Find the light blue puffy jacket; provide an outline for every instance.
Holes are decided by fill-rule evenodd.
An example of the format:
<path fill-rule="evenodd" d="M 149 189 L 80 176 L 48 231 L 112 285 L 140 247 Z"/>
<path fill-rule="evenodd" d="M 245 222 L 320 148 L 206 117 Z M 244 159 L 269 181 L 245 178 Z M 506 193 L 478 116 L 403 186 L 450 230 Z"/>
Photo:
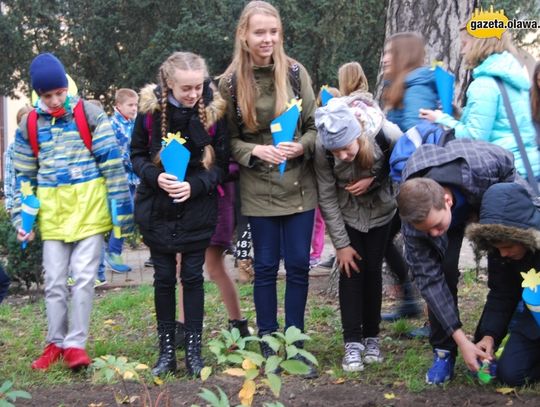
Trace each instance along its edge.
<path fill-rule="evenodd" d="M 522 176 L 526 177 L 526 170 L 507 115 L 501 93 L 494 77 L 500 77 L 506 87 L 510 101 L 533 172 L 536 177 L 540 176 L 540 158 L 535 139 L 535 132 L 532 121 L 529 94 L 530 83 L 527 74 L 514 56 L 506 51 L 502 53 L 492 54 L 472 71 L 473 80 L 467 90 L 467 102 L 460 121 L 447 114 L 443 114 L 436 122 L 454 129 L 456 137 L 469 138 L 491 142 L 513 152 L 515 159 L 515 165 L 518 171 Z"/>

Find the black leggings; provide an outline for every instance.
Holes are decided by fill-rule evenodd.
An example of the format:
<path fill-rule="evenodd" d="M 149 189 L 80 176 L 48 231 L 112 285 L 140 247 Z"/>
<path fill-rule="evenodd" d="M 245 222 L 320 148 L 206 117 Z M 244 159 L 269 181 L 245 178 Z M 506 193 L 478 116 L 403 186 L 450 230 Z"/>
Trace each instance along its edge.
<path fill-rule="evenodd" d="M 383 256 L 388 239 L 390 223 L 381 227 L 373 228 L 365 234 L 347 226 L 346 229 L 352 246 L 358 253 L 362 259 L 356 261 L 361 272 L 357 273 L 353 270 L 349 278 L 342 272 L 340 276 L 339 287 L 339 296 L 344 342 L 359 342 L 366 337 L 376 337 L 379 332 L 380 317 L 382 296 L 382 279 L 381 270 Z"/>
<path fill-rule="evenodd" d="M 202 332 L 204 310 L 203 267 L 205 256 L 205 248 L 197 251 L 182 253 L 181 260 L 181 270 L 180 277 L 183 288 L 183 305 L 185 316 L 185 328 L 189 331 Z M 154 264 L 154 287 L 156 316 L 158 321 L 165 321 L 170 322 L 175 321 L 176 305 L 176 254 L 160 252 L 151 248 L 151 254 Z"/>
<path fill-rule="evenodd" d="M 384 258 L 390 270 L 396 277 L 401 285 L 409 280 L 408 269 L 407 265 L 403 257 L 401 247 L 397 247 L 394 241 L 395 236 L 397 235 L 401 228 L 401 220 L 397 210 L 395 215 L 390 223 L 389 235 Z"/>

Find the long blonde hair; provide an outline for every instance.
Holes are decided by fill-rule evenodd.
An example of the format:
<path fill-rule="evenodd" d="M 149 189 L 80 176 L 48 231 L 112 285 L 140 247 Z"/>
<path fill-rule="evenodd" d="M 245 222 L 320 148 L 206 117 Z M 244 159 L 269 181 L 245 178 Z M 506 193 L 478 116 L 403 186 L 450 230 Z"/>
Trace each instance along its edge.
<path fill-rule="evenodd" d="M 387 108 L 396 108 L 401 106 L 405 90 L 405 79 L 408 74 L 415 69 L 421 67 L 425 62 L 425 43 L 423 38 L 419 33 L 413 32 L 403 32 L 392 35 L 386 43 L 391 45 L 390 52 L 392 56 L 392 66 L 390 75 L 387 75 L 385 79 L 391 80 L 391 84 L 384 90 L 383 97 L 384 102 Z"/>
<path fill-rule="evenodd" d="M 174 82 L 174 75 L 176 70 L 191 71 L 203 71 L 205 79 L 209 75 L 206 64 L 203 58 L 198 55 L 188 52 L 175 52 L 164 61 L 159 70 L 158 79 L 161 89 L 161 124 L 160 128 L 162 137 L 167 137 L 168 127 L 167 109 L 168 97 L 170 90 L 168 86 L 168 82 Z M 205 169 L 209 169 L 213 164 L 215 160 L 215 153 L 212 146 L 209 144 L 204 147 L 204 151 L 201 163 Z M 207 131 L 210 127 L 204 102 L 202 95 L 197 104 L 198 108 L 199 119 Z M 155 157 L 159 160 L 159 154 Z"/>
<path fill-rule="evenodd" d="M 356 156 L 356 160 L 361 169 L 371 169 L 375 162 L 374 155 L 374 146 L 372 140 L 368 137 L 362 135 L 356 139 L 359 146 L 359 150 Z"/>
<path fill-rule="evenodd" d="M 508 32 L 504 32 L 500 40 L 496 37 L 488 38 L 476 38 L 467 33 L 470 37 L 471 45 L 467 52 L 464 55 L 465 69 L 473 69 L 482 63 L 487 58 L 491 55 L 496 53 L 500 53 L 507 51 L 513 54 L 514 56 L 517 55 L 517 51 L 512 43 L 510 35 Z"/>
<path fill-rule="evenodd" d="M 339 90 L 342 96 L 347 96 L 353 92 L 357 91 L 368 92 L 369 89 L 368 82 L 361 65 L 357 62 L 349 62 L 340 66 L 338 72 L 338 76 Z"/>
<path fill-rule="evenodd" d="M 250 18 L 255 15 L 263 15 L 275 17 L 278 23 L 279 37 L 278 41 L 275 45 L 272 56 L 273 62 L 274 84 L 276 96 L 275 107 L 275 116 L 281 114 L 285 109 L 288 98 L 288 73 L 289 67 L 294 61 L 286 55 L 283 46 L 283 32 L 281 19 L 279 13 L 275 7 L 264 1 L 251 1 L 244 8 L 240 16 L 236 30 L 233 60 L 222 76 L 236 75 L 237 93 L 236 97 L 238 105 L 242 114 L 242 120 L 247 129 L 255 131 L 258 126 L 255 104 L 255 100 L 258 95 L 253 70 L 253 62 L 246 39 Z"/>

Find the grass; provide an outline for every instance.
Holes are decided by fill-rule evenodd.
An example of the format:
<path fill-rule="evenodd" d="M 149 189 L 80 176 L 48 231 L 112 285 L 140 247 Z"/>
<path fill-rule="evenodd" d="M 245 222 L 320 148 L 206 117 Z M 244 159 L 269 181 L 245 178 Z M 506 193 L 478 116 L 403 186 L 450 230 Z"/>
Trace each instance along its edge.
<path fill-rule="evenodd" d="M 385 360 L 382 364 L 367 366 L 363 373 L 347 374 L 341 369 L 342 347 L 341 326 L 337 299 L 329 299 L 312 290 L 309 296 L 306 318 L 307 333 L 314 339 L 305 346 L 318 358 L 321 372 L 328 382 L 343 381 L 359 381 L 363 383 L 402 387 L 412 392 L 420 392 L 425 389 L 424 375 L 431 362 L 431 349 L 426 340 L 408 340 L 404 335 L 410 328 L 422 325 L 423 320 L 399 320 L 392 323 L 382 322 L 380 333 Z M 124 355 L 130 360 L 152 365 L 157 358 L 157 346 L 153 297 L 153 289 L 150 285 L 118 290 L 99 291 L 95 299 L 87 350 L 92 357 L 110 354 L 117 356 Z M 24 304 L 18 299 L 0 305 L 0 383 L 8 379 L 14 381 L 17 387 L 31 391 L 36 387 L 85 382 L 91 379 L 91 372 L 73 374 L 59 363 L 46 374 L 33 371 L 29 368 L 31 362 L 42 350 L 46 333 L 46 319 L 43 299 L 31 304 Z M 486 292 L 485 283 L 475 281 L 468 274 L 460 284 L 460 311 L 466 332 L 472 333 L 481 311 Z M 227 314 L 217 288 L 213 283 L 205 283 L 205 343 L 209 338 L 216 337 L 222 328 L 227 328 Z M 255 313 L 252 298 L 252 286 L 239 286 L 242 311 L 254 327 Z M 461 359 L 457 363 L 456 379 L 447 386 L 469 385 L 478 386 L 470 378 Z M 283 326 L 283 310 L 284 282 L 280 280 L 278 287 L 280 326 Z M 202 352 L 208 362 L 215 364 L 215 359 L 205 347 Z M 183 374 L 166 380 L 188 380 Z M 540 385 L 527 390 L 540 395 Z M 185 371 L 180 361 L 181 373 Z M 179 361 L 184 356 L 180 352 Z"/>

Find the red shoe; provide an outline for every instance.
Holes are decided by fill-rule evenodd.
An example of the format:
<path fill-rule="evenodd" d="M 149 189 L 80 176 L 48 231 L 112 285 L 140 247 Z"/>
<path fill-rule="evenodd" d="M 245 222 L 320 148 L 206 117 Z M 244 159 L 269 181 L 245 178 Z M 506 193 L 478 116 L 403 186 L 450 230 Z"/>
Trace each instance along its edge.
<path fill-rule="evenodd" d="M 49 343 L 45 348 L 41 356 L 37 359 L 31 364 L 31 369 L 46 370 L 62 356 L 64 352 L 64 350 L 53 343 Z"/>
<path fill-rule="evenodd" d="M 69 368 L 76 369 L 89 366 L 91 364 L 91 360 L 84 349 L 71 347 L 64 350 L 64 360 Z"/>

